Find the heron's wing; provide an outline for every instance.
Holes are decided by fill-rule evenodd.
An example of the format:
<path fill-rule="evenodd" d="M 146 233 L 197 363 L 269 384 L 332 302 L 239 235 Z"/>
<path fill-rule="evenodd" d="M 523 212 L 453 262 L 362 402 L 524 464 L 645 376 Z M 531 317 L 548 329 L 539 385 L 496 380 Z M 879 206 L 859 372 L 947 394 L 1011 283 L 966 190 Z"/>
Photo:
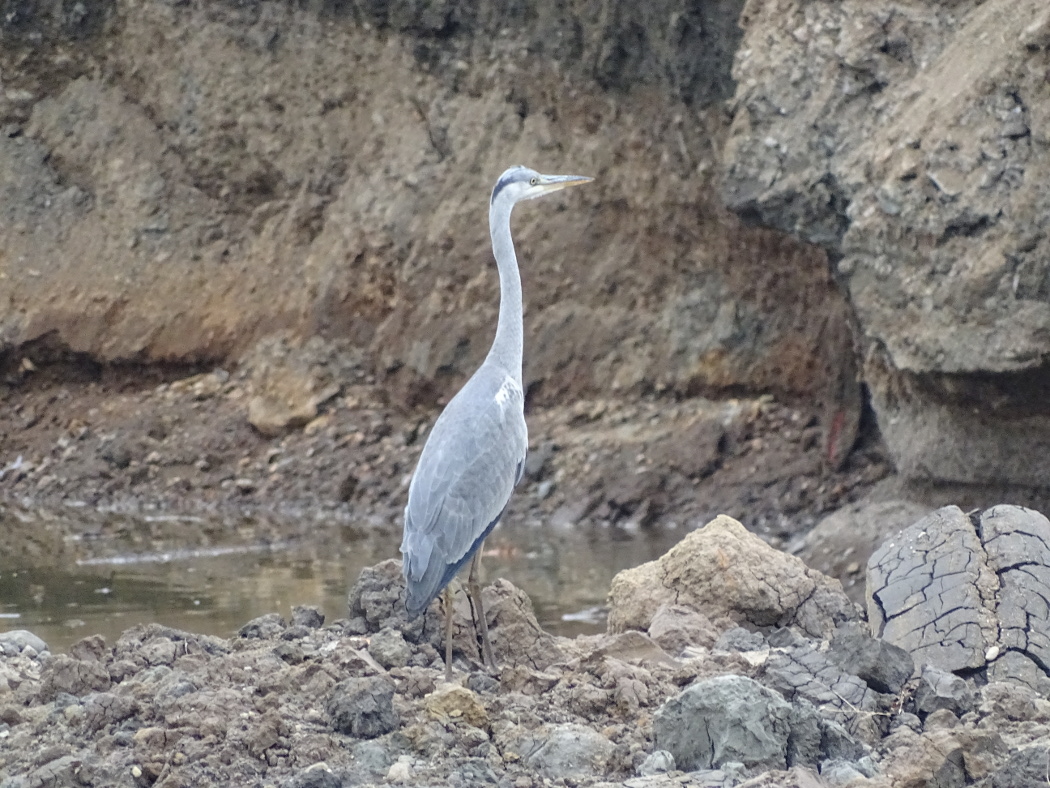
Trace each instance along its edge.
<path fill-rule="evenodd" d="M 425 598 L 424 605 L 444 587 L 446 571 L 460 567 L 504 509 L 518 480 L 527 447 L 527 434 L 519 396 L 497 400 L 492 385 L 471 387 L 469 383 L 440 416 L 429 437 L 412 480 L 405 512 L 405 528 L 402 546 L 410 597 Z"/>

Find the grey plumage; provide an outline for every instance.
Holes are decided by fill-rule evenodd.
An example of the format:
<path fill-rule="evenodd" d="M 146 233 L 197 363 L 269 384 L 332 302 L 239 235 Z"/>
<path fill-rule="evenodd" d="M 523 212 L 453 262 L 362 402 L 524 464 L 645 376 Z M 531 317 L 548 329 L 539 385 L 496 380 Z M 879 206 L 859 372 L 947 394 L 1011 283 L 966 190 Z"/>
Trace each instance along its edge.
<path fill-rule="evenodd" d="M 418 616 L 471 558 L 501 516 L 520 477 L 527 449 L 527 430 L 523 412 L 524 398 L 522 383 L 523 331 L 522 290 L 510 228 L 510 213 L 517 202 L 591 180 L 580 176 L 545 176 L 523 167 L 512 167 L 499 178 L 490 198 L 490 233 L 500 281 L 500 309 L 495 340 L 482 365 L 443 410 L 431 431 L 410 484 L 401 549 L 407 588 L 406 608 L 411 617 Z"/>

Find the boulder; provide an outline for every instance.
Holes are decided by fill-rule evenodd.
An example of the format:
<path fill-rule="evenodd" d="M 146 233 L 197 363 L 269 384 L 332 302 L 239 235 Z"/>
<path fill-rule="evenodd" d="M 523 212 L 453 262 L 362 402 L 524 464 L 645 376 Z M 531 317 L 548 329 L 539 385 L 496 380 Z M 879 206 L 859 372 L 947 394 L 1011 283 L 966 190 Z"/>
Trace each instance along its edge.
<path fill-rule="evenodd" d="M 763 627 L 795 625 L 811 636 L 829 635 L 840 622 L 858 619 L 859 613 L 843 592 L 841 584 L 807 567 L 800 559 L 775 550 L 750 533 L 737 520 L 721 515 L 701 529 L 692 532 L 660 559 L 619 573 L 613 580 L 609 598 L 608 630 L 612 633 L 631 629 L 648 630 L 658 610 L 667 603 L 685 606 L 712 618 L 725 616 L 739 623 Z"/>
<path fill-rule="evenodd" d="M 889 541 L 873 554 L 868 565 L 868 612 L 873 634 L 909 652 L 917 665 L 929 664 L 946 672 L 979 671 L 990 680 L 1018 681 L 1044 694 L 1050 687 L 1050 678 L 1044 668 L 1050 661 L 1050 521 L 1038 512 L 1004 504 L 970 517 L 954 506 L 941 508 Z"/>
<path fill-rule="evenodd" d="M 678 768 L 687 771 L 716 768 L 731 762 L 741 762 L 747 767 L 770 769 L 786 769 L 788 741 L 793 717 L 791 705 L 779 694 L 746 677 L 736 676 L 722 676 L 698 682 L 665 703 L 653 717 L 653 731 L 656 748 L 670 752 Z"/>
<path fill-rule="evenodd" d="M 553 727 L 537 750 L 527 758 L 527 765 L 542 777 L 550 779 L 569 778 L 582 779 L 595 777 L 605 773 L 615 748 L 610 740 L 588 727 L 572 722 Z"/>
<path fill-rule="evenodd" d="M 369 739 L 391 732 L 399 726 L 401 720 L 393 707 L 394 686 L 388 679 L 380 677 L 348 678 L 336 685 L 328 699 L 326 709 L 335 730 L 358 738 Z"/>

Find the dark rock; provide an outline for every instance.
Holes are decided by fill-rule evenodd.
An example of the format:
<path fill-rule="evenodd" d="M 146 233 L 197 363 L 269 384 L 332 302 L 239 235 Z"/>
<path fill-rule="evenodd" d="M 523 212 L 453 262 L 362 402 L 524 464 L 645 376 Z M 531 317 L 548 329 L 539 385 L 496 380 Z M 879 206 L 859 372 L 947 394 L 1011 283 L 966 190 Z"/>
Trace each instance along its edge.
<path fill-rule="evenodd" d="M 379 677 L 348 678 L 335 686 L 325 707 L 335 730 L 360 738 L 374 738 L 394 730 L 399 726 L 400 721 L 392 703 L 395 687 L 389 680 Z"/>
<path fill-rule="evenodd" d="M 326 768 L 318 767 L 312 767 L 299 773 L 284 783 L 284 788 L 342 788 L 345 782 Z"/>
<path fill-rule="evenodd" d="M 466 687 L 475 693 L 482 694 L 494 692 L 499 689 L 499 680 L 487 673 L 482 671 L 474 671 L 467 676 Z"/>
<path fill-rule="evenodd" d="M 822 741 L 822 719 L 812 704 L 800 698 L 792 702 L 789 733 L 786 754 L 786 761 L 788 766 L 803 765 L 817 766 L 824 758 L 821 747 Z"/>
<path fill-rule="evenodd" d="M 914 693 L 914 708 L 919 715 L 926 715 L 942 709 L 946 709 L 959 716 L 973 709 L 975 705 L 975 694 L 971 685 L 965 680 L 958 676 L 931 666 L 924 666 Z"/>
<path fill-rule="evenodd" d="M 687 770 L 708 769 L 734 761 L 742 762 L 746 767 L 784 769 L 786 765 L 788 742 L 793 717 L 792 708 L 781 696 L 751 679 L 739 676 L 722 676 L 697 682 L 664 704 L 654 715 L 653 728 L 655 746 L 671 753 L 679 769 Z"/>
<path fill-rule="evenodd" d="M 863 679 L 871 689 L 881 693 L 899 693 L 914 671 L 914 664 L 909 654 L 902 649 L 884 641 L 873 638 L 858 625 L 846 625 L 837 629 L 832 638 L 829 651 L 830 658 L 845 671 Z"/>
<path fill-rule="evenodd" d="M 242 626 L 238 633 L 241 638 L 271 638 L 278 637 L 287 627 L 286 621 L 278 613 L 268 613 L 254 619 Z"/>
<path fill-rule="evenodd" d="M 292 626 L 300 626 L 312 629 L 320 628 L 324 625 L 325 619 L 325 615 L 318 607 L 311 605 L 297 605 L 292 607 L 292 611 L 291 622 Z"/>
<path fill-rule="evenodd" d="M 302 625 L 297 625 L 293 624 L 283 631 L 280 635 L 281 639 L 287 641 L 300 640 L 306 637 L 310 634 L 310 629 Z"/>

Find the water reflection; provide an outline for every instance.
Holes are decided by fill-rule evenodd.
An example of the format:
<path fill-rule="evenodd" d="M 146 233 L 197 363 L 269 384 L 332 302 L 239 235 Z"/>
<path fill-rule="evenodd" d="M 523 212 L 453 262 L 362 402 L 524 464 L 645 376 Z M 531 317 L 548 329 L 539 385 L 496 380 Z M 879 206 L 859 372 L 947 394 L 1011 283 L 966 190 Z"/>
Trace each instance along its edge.
<path fill-rule="evenodd" d="M 362 568 L 398 554 L 400 532 L 390 524 L 353 522 L 350 518 L 260 517 L 257 513 L 236 518 L 163 516 L 146 517 L 84 510 L 40 512 L 3 506 L 0 515 L 6 549 L 0 557 L 0 629 L 29 629 L 43 638 L 57 652 L 83 637 L 98 632 L 111 643 L 128 627 L 147 621 L 228 638 L 251 618 L 275 611 L 287 616 L 293 604 L 319 605 L 329 620 L 346 616 L 346 594 Z M 628 534 L 606 529 L 568 530 L 507 523 L 486 542 L 484 567 L 487 578 L 505 577 L 529 593 L 543 627 L 560 634 L 593 633 L 604 628 L 603 601 L 615 572 L 661 555 L 681 536 L 674 532 Z"/>

